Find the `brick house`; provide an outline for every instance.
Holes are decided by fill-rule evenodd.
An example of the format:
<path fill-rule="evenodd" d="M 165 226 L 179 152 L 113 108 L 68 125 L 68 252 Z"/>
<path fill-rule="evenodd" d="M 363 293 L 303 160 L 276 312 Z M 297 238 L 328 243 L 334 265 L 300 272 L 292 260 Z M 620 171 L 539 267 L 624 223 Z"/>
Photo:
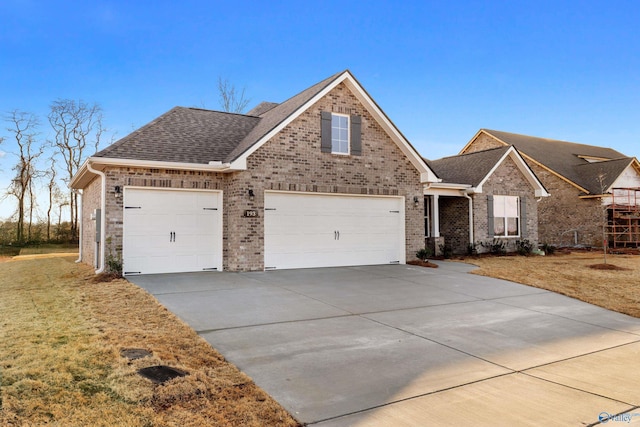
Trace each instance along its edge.
<path fill-rule="evenodd" d="M 192 108 L 176 107 L 89 158 L 73 179 L 70 185 L 81 192 L 81 260 L 97 267 L 97 273 L 121 263 L 124 274 L 135 274 L 214 270 L 240 271 L 392 263 L 403 263 L 424 245 L 424 184 L 439 181 L 431 169 L 348 70 L 321 81 L 282 103 L 262 103 L 244 115 Z"/>
<path fill-rule="evenodd" d="M 457 254 L 465 254 L 472 248 L 479 252 L 489 251 L 493 242 L 503 242 L 507 251 L 515 251 L 517 241 L 528 241 L 536 246 L 538 242 L 538 201 L 550 195 L 514 146 L 502 146 L 426 162 L 442 181 L 425 184 L 425 227 L 427 234 L 428 245 L 437 252 L 445 247 Z"/>
<path fill-rule="evenodd" d="M 481 129 L 459 153 L 468 154 L 498 147 L 515 146 L 551 195 L 538 203 L 538 233 L 540 242 L 558 245 L 602 246 L 603 238 L 602 228 L 605 221 L 607 225 L 609 245 L 617 246 L 619 242 L 636 246 L 640 243 L 640 223 L 633 217 L 637 217 L 640 206 L 640 165 L 637 159 L 608 148 L 542 138 L 486 129 Z"/>

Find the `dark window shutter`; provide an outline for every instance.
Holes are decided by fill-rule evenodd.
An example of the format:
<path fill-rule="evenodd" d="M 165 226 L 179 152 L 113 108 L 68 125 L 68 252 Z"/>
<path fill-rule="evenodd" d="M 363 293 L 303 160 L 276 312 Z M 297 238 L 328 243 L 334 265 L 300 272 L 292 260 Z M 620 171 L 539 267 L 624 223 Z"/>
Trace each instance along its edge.
<path fill-rule="evenodd" d="M 350 154 L 358 156 L 362 155 L 361 140 L 361 116 L 352 115 L 350 119 L 351 119 L 351 133 L 350 137 L 351 139 Z"/>
<path fill-rule="evenodd" d="M 493 195 L 488 195 L 487 198 L 487 202 L 488 224 L 488 236 L 492 238 L 495 234 L 494 225 L 494 206 Z"/>
<path fill-rule="evenodd" d="M 526 198 L 524 197 L 520 197 L 520 231 L 520 235 L 523 239 L 527 237 L 527 227 L 526 204 Z"/>
<path fill-rule="evenodd" d="M 327 112 L 323 111 L 321 114 L 321 152 L 327 153 L 331 153 L 332 149 L 332 117 L 331 112 Z"/>

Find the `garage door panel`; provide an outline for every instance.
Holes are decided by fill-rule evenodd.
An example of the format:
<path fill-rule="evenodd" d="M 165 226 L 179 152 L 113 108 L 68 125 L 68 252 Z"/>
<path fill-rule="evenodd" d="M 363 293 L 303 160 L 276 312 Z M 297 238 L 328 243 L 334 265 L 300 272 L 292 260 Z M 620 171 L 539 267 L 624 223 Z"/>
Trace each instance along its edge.
<path fill-rule="evenodd" d="M 220 218 L 221 214 L 220 204 L 221 192 L 163 190 L 151 189 L 125 188 L 125 206 L 132 207 L 124 210 L 123 265 L 125 272 L 156 273 L 199 271 L 212 268 L 222 269 L 222 238 Z"/>
<path fill-rule="evenodd" d="M 404 262 L 404 208 L 403 199 L 399 197 L 351 196 L 321 195 L 286 193 L 266 193 L 265 198 L 265 245 L 265 268 L 297 268 L 331 266 L 379 264 L 394 262 Z"/>

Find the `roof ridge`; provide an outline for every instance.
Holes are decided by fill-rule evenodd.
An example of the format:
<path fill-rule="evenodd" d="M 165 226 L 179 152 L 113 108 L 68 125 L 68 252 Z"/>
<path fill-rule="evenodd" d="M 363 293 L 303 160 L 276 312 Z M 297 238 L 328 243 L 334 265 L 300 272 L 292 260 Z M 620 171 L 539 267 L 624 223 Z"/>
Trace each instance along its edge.
<path fill-rule="evenodd" d="M 493 129 L 482 128 L 480 129 L 484 131 L 489 133 L 494 132 L 513 135 L 522 137 L 531 138 L 547 141 L 555 142 L 559 142 L 580 145 L 588 145 L 585 144 L 564 140 L 550 138 L 538 136 L 518 133 L 506 131 L 497 130 Z"/>
<path fill-rule="evenodd" d="M 480 150 L 471 152 L 466 152 L 461 154 L 457 154 L 449 156 L 447 156 L 437 159 L 431 160 L 429 161 L 434 161 L 454 158 L 458 158 L 460 157 L 473 155 L 481 153 L 485 153 L 491 151 L 503 150 L 507 150 L 511 147 L 512 147 L 516 148 L 512 145 L 510 144 L 504 146 L 498 147 L 489 148 L 484 150 Z"/>
<path fill-rule="evenodd" d="M 596 145 L 582 143 L 580 142 L 571 141 L 544 137 L 517 133 L 505 131 L 482 128 L 482 130 L 489 133 L 493 132 L 512 135 L 520 137 L 530 138 L 548 142 L 568 144 L 593 148 L 602 149 L 612 150 L 618 152 L 614 148 Z M 576 155 L 582 155 L 584 154 L 576 153 Z"/>
<path fill-rule="evenodd" d="M 256 117 L 258 116 L 248 115 L 248 114 L 232 112 L 220 110 L 216 110 L 198 107 L 191 107 L 177 106 L 173 108 L 187 109 L 196 111 L 200 111 L 207 112 L 224 114 L 240 116 L 252 117 Z"/>

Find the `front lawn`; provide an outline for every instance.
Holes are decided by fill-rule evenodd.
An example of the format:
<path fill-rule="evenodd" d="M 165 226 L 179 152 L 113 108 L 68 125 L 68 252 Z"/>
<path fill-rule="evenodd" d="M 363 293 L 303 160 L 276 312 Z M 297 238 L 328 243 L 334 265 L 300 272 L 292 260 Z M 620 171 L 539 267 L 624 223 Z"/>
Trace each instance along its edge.
<path fill-rule="evenodd" d="M 186 325 L 160 305 L 147 292 L 121 279 L 96 284 L 91 268 L 73 263 L 74 257 L 0 261 L 0 307 L 2 327 L 0 338 L 0 425 L 36 425 L 51 424 L 69 426 L 265 426 L 294 426 L 298 423 L 276 402 Z M 186 371 L 188 375 L 157 385 L 139 375 L 136 370 L 156 365 L 166 365 Z M 151 351 L 152 356 L 134 360 L 121 356 L 121 349 L 140 348 Z"/>
<path fill-rule="evenodd" d="M 464 261 L 481 267 L 473 273 L 512 281 L 556 292 L 596 305 L 636 317 L 640 317 L 640 255 L 607 255 L 607 263 L 619 269 L 602 269 L 603 257 L 602 252 L 578 252 L 568 254 L 561 253 L 550 256 L 530 256 L 476 257 L 463 259 Z"/>

